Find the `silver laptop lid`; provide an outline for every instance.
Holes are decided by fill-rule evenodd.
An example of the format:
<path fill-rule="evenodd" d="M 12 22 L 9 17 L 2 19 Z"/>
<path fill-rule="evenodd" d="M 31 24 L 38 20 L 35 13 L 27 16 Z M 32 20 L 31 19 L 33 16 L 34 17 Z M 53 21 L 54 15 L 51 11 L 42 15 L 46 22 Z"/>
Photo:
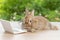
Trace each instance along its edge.
<path fill-rule="evenodd" d="M 12 28 L 9 21 L 1 20 L 2 25 L 5 31 L 9 32 L 13 32 Z"/>

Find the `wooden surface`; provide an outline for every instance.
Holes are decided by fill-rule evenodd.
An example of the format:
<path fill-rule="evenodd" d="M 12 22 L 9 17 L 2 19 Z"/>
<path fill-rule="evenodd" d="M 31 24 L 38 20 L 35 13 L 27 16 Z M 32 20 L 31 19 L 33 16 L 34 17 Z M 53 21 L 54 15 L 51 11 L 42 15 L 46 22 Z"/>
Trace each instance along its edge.
<path fill-rule="evenodd" d="M 0 40 L 60 40 L 60 30 L 50 30 L 42 31 L 34 33 L 26 33 L 14 35 L 9 33 L 5 33 L 3 27 L 1 26 L 1 22 L 0 24 Z M 59 27 L 60 23 L 58 22 L 59 23 L 55 22 L 51 24 L 55 25 Z"/>

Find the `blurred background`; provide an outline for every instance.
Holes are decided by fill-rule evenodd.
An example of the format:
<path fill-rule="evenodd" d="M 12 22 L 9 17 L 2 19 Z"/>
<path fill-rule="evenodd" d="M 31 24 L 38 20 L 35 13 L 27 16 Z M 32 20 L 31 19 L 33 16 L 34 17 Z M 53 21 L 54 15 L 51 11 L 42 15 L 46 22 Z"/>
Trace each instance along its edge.
<path fill-rule="evenodd" d="M 22 20 L 24 18 L 25 14 L 24 11 L 25 13 L 25 8 L 28 8 L 30 10 L 34 9 L 35 11 L 35 15 L 41 15 L 48 19 L 49 21 L 60 22 L 60 0 L 0 0 L 0 19 L 8 20 L 11 21 L 11 20 L 16 21 Z"/>

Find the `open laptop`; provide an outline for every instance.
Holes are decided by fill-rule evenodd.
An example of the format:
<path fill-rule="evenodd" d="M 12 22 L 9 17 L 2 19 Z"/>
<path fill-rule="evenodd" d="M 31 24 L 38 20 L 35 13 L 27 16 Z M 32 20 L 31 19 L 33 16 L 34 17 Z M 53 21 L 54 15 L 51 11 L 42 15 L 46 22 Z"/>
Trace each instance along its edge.
<path fill-rule="evenodd" d="M 22 21 L 21 23 L 17 22 L 11 22 L 3 20 L 1 20 L 2 25 L 6 32 L 9 32 L 15 34 L 27 32 L 27 31 L 22 29 Z"/>

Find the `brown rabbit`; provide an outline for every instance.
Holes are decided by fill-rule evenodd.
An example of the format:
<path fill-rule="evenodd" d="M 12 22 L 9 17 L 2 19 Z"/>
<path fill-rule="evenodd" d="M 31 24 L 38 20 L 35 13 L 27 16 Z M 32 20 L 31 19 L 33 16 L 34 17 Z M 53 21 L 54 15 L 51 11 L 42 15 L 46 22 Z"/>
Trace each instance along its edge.
<path fill-rule="evenodd" d="M 52 26 L 48 20 L 42 16 L 34 16 L 34 10 L 31 12 L 30 13 L 27 9 L 26 11 L 26 14 L 24 22 L 24 29 L 26 29 L 28 31 L 33 32 L 43 30 L 51 30 L 49 29 L 53 30 L 57 30 L 58 28 L 56 26 Z"/>

